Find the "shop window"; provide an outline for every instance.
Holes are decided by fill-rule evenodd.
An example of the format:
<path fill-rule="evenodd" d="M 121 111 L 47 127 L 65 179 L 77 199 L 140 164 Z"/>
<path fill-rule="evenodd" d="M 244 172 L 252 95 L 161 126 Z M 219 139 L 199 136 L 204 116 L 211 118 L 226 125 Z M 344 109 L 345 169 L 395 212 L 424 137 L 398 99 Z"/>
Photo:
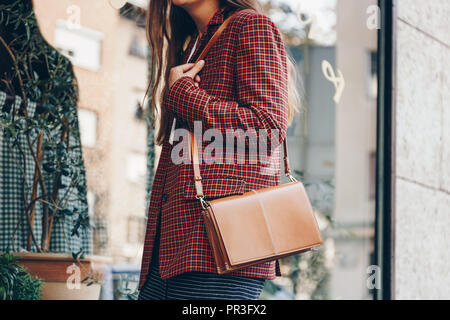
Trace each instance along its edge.
<path fill-rule="evenodd" d="M 267 5 L 268 13 L 284 34 L 287 48 L 296 63 L 301 80 L 298 88 L 303 98 L 302 113 L 296 117 L 288 132 L 290 164 L 296 175 L 305 185 L 324 237 L 324 244 L 319 250 L 280 260 L 283 277 L 273 280 L 263 293 L 262 298 L 287 297 L 291 299 L 372 299 L 373 290 L 367 286 L 368 270 L 374 264 L 375 196 L 376 185 L 377 105 L 378 42 L 376 29 L 367 29 L 367 7 L 378 4 L 376 0 L 310 0 L 292 1 L 284 0 L 270 1 L 263 1 Z"/>

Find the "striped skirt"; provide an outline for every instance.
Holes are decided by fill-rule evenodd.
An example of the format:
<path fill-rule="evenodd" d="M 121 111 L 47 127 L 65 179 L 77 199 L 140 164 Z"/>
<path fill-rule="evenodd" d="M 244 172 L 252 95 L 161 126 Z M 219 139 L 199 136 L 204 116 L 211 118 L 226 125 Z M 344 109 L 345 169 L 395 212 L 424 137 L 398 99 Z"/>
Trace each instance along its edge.
<path fill-rule="evenodd" d="M 188 272 L 163 280 L 160 276 L 158 264 L 159 252 L 159 231 L 155 239 L 155 245 L 148 274 L 145 282 L 138 296 L 138 300 L 239 300 L 257 300 L 261 293 L 265 283 L 265 279 L 258 278 L 234 276 L 203 272 Z"/>

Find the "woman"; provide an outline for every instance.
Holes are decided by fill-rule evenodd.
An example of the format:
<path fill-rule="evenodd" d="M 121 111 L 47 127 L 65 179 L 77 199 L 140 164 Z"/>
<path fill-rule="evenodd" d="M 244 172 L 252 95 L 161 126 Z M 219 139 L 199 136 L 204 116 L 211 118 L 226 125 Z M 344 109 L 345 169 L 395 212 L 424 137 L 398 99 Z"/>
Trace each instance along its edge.
<path fill-rule="evenodd" d="M 245 268 L 225 275 L 217 274 L 201 213 L 201 206 L 195 195 L 192 164 L 175 164 L 171 158 L 175 143 L 172 134 L 174 129 L 184 128 L 193 131 L 195 121 L 202 126 L 203 131 L 213 128 L 223 133 L 227 130 L 269 130 L 267 140 L 279 145 L 286 136 L 286 130 L 298 99 L 294 81 L 288 81 L 288 66 L 293 69 L 287 57 L 280 33 L 271 20 L 261 13 L 261 7 L 253 0 L 150 0 L 147 21 L 147 31 L 153 54 L 153 112 L 160 112 L 156 142 L 163 146 L 152 188 L 139 289 L 141 299 L 258 299 L 266 280 L 280 275 L 278 260 Z M 223 161 L 200 164 L 205 199 L 209 199 L 244 193 L 250 190 L 273 186 L 280 183 L 280 152 L 271 154 L 269 167 L 277 169 L 270 176 L 264 171 L 266 164 L 245 162 L 231 163 Z M 231 21 L 203 61 L 193 64 L 213 34 L 230 14 L 239 9 L 254 9 L 238 13 Z M 279 131 L 279 138 L 271 140 L 271 129 Z M 206 146 L 200 143 L 200 150 Z"/>

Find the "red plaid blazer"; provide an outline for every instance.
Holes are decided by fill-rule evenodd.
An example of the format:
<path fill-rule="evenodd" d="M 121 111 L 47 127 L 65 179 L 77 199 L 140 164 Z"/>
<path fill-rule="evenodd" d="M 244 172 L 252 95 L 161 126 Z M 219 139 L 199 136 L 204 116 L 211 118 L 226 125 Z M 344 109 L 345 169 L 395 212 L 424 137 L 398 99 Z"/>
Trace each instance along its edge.
<path fill-rule="evenodd" d="M 176 81 L 167 92 L 164 98 L 164 106 L 177 120 L 177 127 L 183 126 L 192 130 L 194 121 L 201 121 L 203 131 L 213 127 L 223 132 L 227 129 L 279 129 L 279 144 L 286 136 L 288 117 L 287 64 L 285 48 L 279 31 L 274 23 L 266 16 L 255 11 L 237 13 L 205 58 L 205 66 L 199 74 L 201 78 L 199 89 L 195 87 L 193 79 L 186 76 Z M 171 160 L 171 152 L 176 143 L 170 144 L 167 138 L 164 142 L 151 193 L 139 288 L 141 288 L 148 272 L 156 230 L 158 215 L 160 215 L 161 229 L 159 265 L 162 279 L 166 279 L 188 271 L 216 272 L 215 264 L 203 222 L 200 203 L 195 197 L 192 163 L 174 164 Z M 211 164 L 201 163 L 200 167 L 203 180 L 203 189 L 206 199 L 222 197 L 280 184 L 280 152 L 275 152 L 270 158 L 276 169 L 274 174 L 269 175 L 264 173 L 260 163 L 215 163 Z M 279 261 L 273 261 L 235 271 L 230 275 L 271 279 L 280 276 Z M 190 61 L 195 60 L 219 26 L 230 13 L 230 9 L 223 8 L 218 10 L 208 23 L 206 31 L 200 41 Z M 193 38 L 180 58 L 180 63 L 185 63 L 194 43 Z M 199 143 L 199 147 L 202 151 L 206 144 Z"/>

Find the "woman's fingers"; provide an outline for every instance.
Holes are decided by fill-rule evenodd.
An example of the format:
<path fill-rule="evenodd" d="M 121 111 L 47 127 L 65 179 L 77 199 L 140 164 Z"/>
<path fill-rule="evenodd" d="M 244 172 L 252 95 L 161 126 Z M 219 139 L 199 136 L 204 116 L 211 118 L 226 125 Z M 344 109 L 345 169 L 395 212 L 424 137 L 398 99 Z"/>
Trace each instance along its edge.
<path fill-rule="evenodd" d="M 201 70 L 204 66 L 205 63 L 204 60 L 201 60 L 193 66 L 190 70 L 185 73 L 185 75 L 192 77 L 194 80 L 194 78 Z"/>
<path fill-rule="evenodd" d="M 199 87 L 200 77 L 199 75 L 196 75 L 194 79 L 195 83 L 194 81 L 194 85 L 198 88 Z"/>
<path fill-rule="evenodd" d="M 180 68 L 183 73 L 184 73 L 191 69 L 194 65 L 194 63 L 186 63 L 188 64 L 179 65 L 178 68 Z"/>
<path fill-rule="evenodd" d="M 176 81 L 177 80 L 184 76 L 188 76 L 191 77 L 195 82 L 197 88 L 200 81 L 200 78 L 198 74 L 202 69 L 205 63 L 204 60 L 202 60 L 195 64 L 193 63 L 189 63 L 177 66 L 172 68 L 169 77 L 169 85 L 172 86 Z"/>

